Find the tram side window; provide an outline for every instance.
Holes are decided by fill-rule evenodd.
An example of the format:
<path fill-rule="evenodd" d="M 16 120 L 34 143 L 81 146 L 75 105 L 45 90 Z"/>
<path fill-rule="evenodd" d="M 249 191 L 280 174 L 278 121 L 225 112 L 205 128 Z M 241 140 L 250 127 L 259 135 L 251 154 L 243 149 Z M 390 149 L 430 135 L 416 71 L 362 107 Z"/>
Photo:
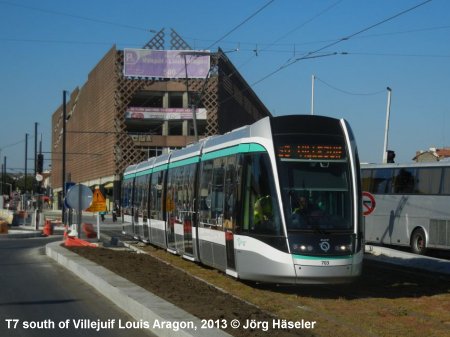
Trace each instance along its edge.
<path fill-rule="evenodd" d="M 169 214 L 169 222 L 172 226 L 178 217 L 178 212 L 177 203 L 179 203 L 178 198 L 178 191 L 177 191 L 179 184 L 180 175 L 182 175 L 182 171 L 183 167 L 179 167 L 177 168 L 173 168 L 168 171 L 166 199 L 166 210 Z"/>
<path fill-rule="evenodd" d="M 194 200 L 195 176 L 197 164 L 192 164 L 190 165 L 185 167 L 185 174 L 183 182 L 183 206 L 186 211 L 194 212 L 194 206 L 193 204 Z"/>
<path fill-rule="evenodd" d="M 281 235 L 281 224 L 279 208 L 273 175 L 269 158 L 267 154 L 252 154 L 247 156 L 246 155 L 245 166 L 244 198 L 243 225 L 242 231 L 255 234 L 276 235 Z"/>
<path fill-rule="evenodd" d="M 195 173 L 195 164 L 179 167 L 169 170 L 167 201 L 168 199 L 167 211 L 171 213 L 172 218 L 176 223 L 181 223 L 189 216 L 188 212 L 193 212 L 193 196 Z"/>
<path fill-rule="evenodd" d="M 163 205 L 164 197 L 163 193 L 164 183 L 164 175 L 165 171 L 160 171 L 152 174 L 151 179 L 151 185 L 150 194 L 151 192 L 150 201 L 150 218 L 156 220 L 165 220 L 164 215 L 164 209 Z"/>
<path fill-rule="evenodd" d="M 236 156 L 229 156 L 227 158 L 225 178 L 224 199 L 224 227 L 227 229 L 231 229 L 235 228 L 236 224 L 236 220 L 238 215 L 238 208 L 240 197 L 241 176 L 241 172 L 240 157 Z"/>
<path fill-rule="evenodd" d="M 415 192 L 415 169 L 409 168 L 403 168 L 399 169 L 396 169 L 394 175 L 394 184 L 393 192 L 397 194 L 402 194 L 406 193 L 407 194 Z"/>
<path fill-rule="evenodd" d="M 127 215 L 131 215 L 132 201 L 132 195 L 133 179 L 127 179 L 123 181 L 122 188 L 122 201 L 121 205 L 123 214 Z"/>
<path fill-rule="evenodd" d="M 224 184 L 225 172 L 226 158 L 217 158 L 212 161 L 206 162 L 203 168 L 200 197 L 201 197 L 201 204 L 200 221 L 202 225 L 214 229 L 223 230 L 224 212 Z"/>
<path fill-rule="evenodd" d="M 442 185 L 441 194 L 448 195 L 450 195 L 450 167 L 447 167 L 443 169 Z"/>
<path fill-rule="evenodd" d="M 204 227 L 204 226 L 209 224 L 211 204 L 210 194 L 211 192 L 211 185 L 213 170 L 213 160 L 203 161 L 200 177 L 199 202 L 198 211 L 199 209 L 199 223 L 200 227 Z"/>
<path fill-rule="evenodd" d="M 390 193 L 392 189 L 392 176 L 393 174 L 392 169 L 379 169 L 373 171 L 371 186 L 372 186 L 372 192 L 375 194 L 381 194 Z"/>
<path fill-rule="evenodd" d="M 440 168 L 417 168 L 416 183 L 416 192 L 420 194 L 439 194 L 441 181 L 442 169 Z"/>
<path fill-rule="evenodd" d="M 137 177 L 136 179 L 135 177 L 134 193 L 133 197 L 134 217 L 135 221 L 137 221 L 139 216 L 142 216 L 142 211 L 140 208 L 140 204 L 142 197 L 141 178 L 142 177 Z"/>
<path fill-rule="evenodd" d="M 141 216 L 146 220 L 148 216 L 148 193 L 149 175 L 144 175 L 136 178 L 135 186 L 136 192 L 136 196 L 134 199 L 134 205 L 137 211 L 136 214 L 137 216 Z"/>

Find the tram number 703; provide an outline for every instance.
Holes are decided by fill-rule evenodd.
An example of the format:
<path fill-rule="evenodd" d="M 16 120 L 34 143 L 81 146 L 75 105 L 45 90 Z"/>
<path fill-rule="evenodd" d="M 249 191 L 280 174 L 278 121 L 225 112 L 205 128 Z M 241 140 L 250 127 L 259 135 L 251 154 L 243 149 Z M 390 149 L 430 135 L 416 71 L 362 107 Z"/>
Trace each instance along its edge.
<path fill-rule="evenodd" d="M 324 266 L 329 266 L 330 264 L 330 262 L 328 261 L 321 261 L 323 267 Z"/>

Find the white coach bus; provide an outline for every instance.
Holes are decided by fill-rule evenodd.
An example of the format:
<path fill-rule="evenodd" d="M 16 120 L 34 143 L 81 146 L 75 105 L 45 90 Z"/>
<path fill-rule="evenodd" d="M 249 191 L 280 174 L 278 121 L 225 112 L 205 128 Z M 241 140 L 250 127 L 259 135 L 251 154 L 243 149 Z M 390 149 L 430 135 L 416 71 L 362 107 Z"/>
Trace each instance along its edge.
<path fill-rule="evenodd" d="M 366 242 L 403 246 L 409 246 L 414 253 L 424 254 L 428 248 L 443 249 L 450 249 L 450 162 L 443 161 L 434 163 L 390 164 L 364 164 L 361 169 L 362 189 L 371 193 L 375 196 L 376 204 L 375 210 L 365 220 L 365 236 Z"/>

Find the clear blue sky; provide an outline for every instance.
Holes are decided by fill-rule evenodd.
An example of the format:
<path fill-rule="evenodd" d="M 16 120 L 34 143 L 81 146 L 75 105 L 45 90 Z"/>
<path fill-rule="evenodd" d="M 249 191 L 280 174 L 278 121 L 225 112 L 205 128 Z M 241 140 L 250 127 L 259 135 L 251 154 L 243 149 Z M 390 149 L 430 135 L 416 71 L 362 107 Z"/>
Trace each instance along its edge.
<path fill-rule="evenodd" d="M 388 85 L 392 90 L 389 148 L 397 152 L 397 162 L 409 162 L 417 150 L 450 145 L 450 0 L 434 0 L 387 21 L 383 21 L 424 2 L 420 0 L 281 0 L 223 1 L 203 0 L 181 1 L 120 0 L 70 1 L 44 0 L 0 0 L 0 117 L 0 139 L 1 163 L 6 154 L 8 168 L 24 168 L 25 133 L 29 133 L 29 158 L 34 150 L 34 123 L 39 122 L 39 135 L 43 133 L 43 151 L 51 151 L 51 115 L 61 103 L 63 90 L 71 90 L 86 83 L 88 74 L 114 43 L 118 48 L 141 47 L 154 36 L 147 30 L 174 29 L 194 48 L 216 50 L 219 46 L 226 51 L 240 48 L 228 56 L 274 115 L 309 114 L 311 102 L 311 76 L 315 74 L 315 114 L 346 118 L 353 127 L 359 147 L 361 160 L 367 162 L 380 162 L 382 157 Z M 321 57 L 291 62 L 311 52 Z M 370 30 L 354 35 L 374 25 Z M 337 41 L 350 36 L 349 40 Z"/>

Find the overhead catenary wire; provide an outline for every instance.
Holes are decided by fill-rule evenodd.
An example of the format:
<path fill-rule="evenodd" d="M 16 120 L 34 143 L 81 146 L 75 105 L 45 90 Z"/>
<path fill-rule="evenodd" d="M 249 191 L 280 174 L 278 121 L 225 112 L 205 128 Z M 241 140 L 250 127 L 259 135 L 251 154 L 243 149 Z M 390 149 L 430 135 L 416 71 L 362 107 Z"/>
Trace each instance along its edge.
<path fill-rule="evenodd" d="M 220 42 L 239 28 L 254 17 L 271 4 L 276 0 L 271 0 L 268 2 L 240 23 L 233 28 L 232 29 L 217 40 L 209 45 L 206 49 L 209 49 Z"/>
<path fill-rule="evenodd" d="M 307 56 L 324 50 L 328 48 L 336 45 L 344 41 L 347 41 L 354 37 L 372 29 L 405 14 L 418 8 L 432 1 L 433 0 L 426 0 L 419 4 L 411 7 L 400 12 L 387 18 L 369 26 L 362 29 L 354 33 L 344 37 L 336 41 L 330 43 L 318 49 L 307 54 Z"/>
<path fill-rule="evenodd" d="M 205 48 L 204 50 L 207 51 L 213 47 L 215 45 L 220 42 L 225 38 L 242 26 L 258 14 L 276 0 L 271 0 L 257 10 L 225 34 L 220 38 Z M 202 55 L 195 55 L 195 51 L 188 63 L 186 59 L 186 54 L 184 55 L 185 65 L 185 71 L 187 71 L 187 66 L 194 62 L 197 58 L 201 56 Z M 179 73 L 175 75 L 178 77 Z"/>
<path fill-rule="evenodd" d="M 336 41 L 329 43 L 324 46 L 312 51 L 307 53 L 304 55 L 286 63 L 270 73 L 266 75 L 251 85 L 255 85 L 260 83 L 268 78 L 285 69 L 302 60 L 313 58 L 313 55 L 323 51 L 338 44 L 351 39 L 358 35 L 370 30 L 374 28 L 401 16 L 418 8 L 432 1 L 433 0 L 426 0 L 414 6 L 408 8 L 387 18 L 377 22 L 362 29 L 356 32 L 346 36 Z M 333 53 L 325 56 L 338 55 L 337 53 Z"/>
<path fill-rule="evenodd" d="M 411 7 L 380 21 L 376 23 L 366 27 L 337 41 L 328 44 L 316 50 L 310 52 L 303 56 L 297 58 L 280 66 L 280 67 L 274 70 L 251 84 L 250 87 L 253 87 L 258 84 L 269 78 L 279 72 L 285 69 L 302 60 L 303 60 L 321 57 L 326 57 L 340 55 L 347 55 L 347 53 L 343 53 L 331 52 L 327 54 L 318 55 L 314 56 L 313 54 L 316 54 L 328 48 L 344 41 L 347 41 L 352 38 L 369 30 L 381 25 L 382 24 L 392 20 L 432 1 L 433 0 L 426 0 L 419 4 Z M 239 93 L 243 93 L 249 90 L 251 88 L 246 88 L 242 90 Z M 233 97 L 229 97 L 220 102 L 222 104 Z"/>
<path fill-rule="evenodd" d="M 270 43 L 265 47 L 258 50 L 258 52 L 264 51 L 268 51 L 280 41 L 282 40 L 294 32 L 297 31 L 313 21 L 327 12 L 336 6 L 341 2 L 344 0 L 338 0 L 315 15 L 305 21 L 301 23 L 278 38 L 271 43 Z M 255 57 L 258 55 L 256 53 L 253 55 L 248 59 L 239 65 L 238 68 L 240 69 L 249 62 Z"/>
<path fill-rule="evenodd" d="M 0 0 L 0 4 L 22 8 L 41 12 L 49 14 L 68 17 L 82 20 L 109 25 L 130 29 L 143 31 L 148 32 L 157 33 L 157 30 L 151 29 L 130 25 L 116 22 L 93 18 L 91 17 L 87 17 L 79 15 L 56 11 L 55 10 L 45 9 L 37 7 L 14 3 L 7 1 Z"/>
<path fill-rule="evenodd" d="M 332 85 L 329 83 L 316 76 L 315 75 L 315 80 L 320 82 L 330 88 L 337 91 L 348 95 L 361 96 L 369 96 L 376 95 L 380 94 L 385 93 L 386 90 L 385 89 L 373 92 L 361 93 L 353 92 L 339 88 L 336 86 Z"/>

